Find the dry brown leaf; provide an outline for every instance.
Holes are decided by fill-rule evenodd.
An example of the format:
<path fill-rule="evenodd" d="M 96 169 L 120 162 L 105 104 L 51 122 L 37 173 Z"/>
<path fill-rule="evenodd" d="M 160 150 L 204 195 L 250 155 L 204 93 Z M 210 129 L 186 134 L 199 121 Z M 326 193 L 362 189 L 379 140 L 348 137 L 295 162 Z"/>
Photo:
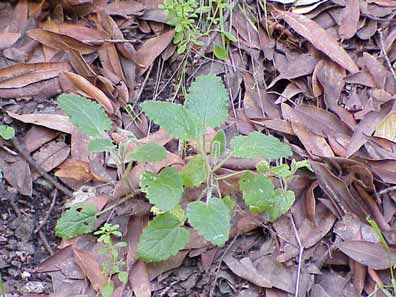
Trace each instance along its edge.
<path fill-rule="evenodd" d="M 1 167 L 4 177 L 10 185 L 17 189 L 19 193 L 23 195 L 30 196 L 32 195 L 32 177 L 29 165 L 27 163 L 25 160 L 20 159 L 13 163 L 5 163 L 0 162 Z"/>
<path fill-rule="evenodd" d="M 134 53 L 133 59 L 136 64 L 140 67 L 140 72 L 143 73 L 151 66 L 154 61 L 168 46 L 171 42 L 175 33 L 174 29 L 164 33 L 156 37 L 150 39 L 146 41 L 138 51 Z"/>
<path fill-rule="evenodd" d="M 65 71 L 67 72 L 64 72 L 64 76 L 79 90 L 86 96 L 94 99 L 104 107 L 106 111 L 112 114 L 114 113 L 114 109 L 112 104 L 109 98 L 98 88 L 88 81 L 88 80 L 81 76 L 77 74 L 70 72 Z"/>
<path fill-rule="evenodd" d="M 53 141 L 41 147 L 41 149 L 34 153 L 32 157 L 42 169 L 46 172 L 48 172 L 54 169 L 64 162 L 68 157 L 70 153 L 70 147 L 66 143 L 62 142 Z M 34 177 L 38 176 L 38 172 L 35 172 Z"/>
<path fill-rule="evenodd" d="M 41 29 L 33 29 L 27 32 L 27 34 L 29 37 L 37 41 L 50 48 L 60 50 L 64 50 L 66 51 L 72 49 L 77 51 L 83 54 L 89 54 L 97 50 L 94 46 L 87 45 L 75 39 L 68 36 L 56 33 Z"/>
<path fill-rule="evenodd" d="M 341 22 L 339 26 L 339 31 L 338 29 L 339 34 L 342 39 L 349 39 L 353 37 L 357 31 L 359 24 L 360 13 L 359 0 L 348 0 L 346 1 L 345 2 L 346 6 L 343 10 L 341 17 Z"/>
<path fill-rule="evenodd" d="M 60 115 L 56 114 L 41 114 L 37 113 L 31 114 L 24 114 L 20 115 L 12 112 L 8 112 L 8 115 L 13 118 L 24 123 L 27 123 L 42 126 L 51 129 L 69 134 L 73 132 L 74 127 L 67 116 Z"/>
<path fill-rule="evenodd" d="M 64 162 L 60 165 L 58 170 L 56 171 L 55 176 L 66 178 L 69 178 L 77 180 L 83 180 L 87 181 L 95 179 L 95 178 L 90 171 L 89 163 L 87 162 L 82 161 L 78 160 L 73 160 L 69 159 Z"/>
<path fill-rule="evenodd" d="M 60 134 L 55 131 L 44 127 L 36 126 L 32 126 L 27 132 L 24 137 L 23 141 L 28 152 L 30 153 L 36 150 L 42 146 L 44 144 L 52 140 L 58 136 Z"/>
<path fill-rule="evenodd" d="M 17 40 L 22 36 L 20 35 L 22 34 L 18 33 L 0 32 L 0 50 L 3 50 L 10 47 L 15 44 Z"/>
<path fill-rule="evenodd" d="M 103 273 L 99 263 L 96 259 L 90 252 L 83 250 L 77 248 L 73 246 L 73 251 L 76 261 L 78 265 L 84 273 L 91 283 L 96 292 L 100 292 L 101 287 L 107 283 L 107 277 Z"/>
<path fill-rule="evenodd" d="M 129 274 L 129 282 L 132 289 L 136 296 L 137 297 L 150 297 L 151 295 L 150 282 L 146 264 L 140 260 L 138 260 L 133 266 Z"/>
<path fill-rule="evenodd" d="M 355 73 L 359 71 L 359 69 L 355 63 L 342 47 L 338 43 L 334 38 L 315 22 L 304 16 L 285 11 L 280 11 L 279 14 L 297 33 L 301 35 L 309 41 L 319 50 L 324 53 L 329 57 L 335 62 L 350 72 Z"/>

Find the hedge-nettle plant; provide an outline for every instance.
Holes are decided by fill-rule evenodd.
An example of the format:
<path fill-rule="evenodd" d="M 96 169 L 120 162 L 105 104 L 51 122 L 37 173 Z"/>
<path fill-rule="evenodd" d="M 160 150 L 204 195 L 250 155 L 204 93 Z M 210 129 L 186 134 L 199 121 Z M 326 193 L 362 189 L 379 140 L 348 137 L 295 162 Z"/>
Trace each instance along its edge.
<path fill-rule="evenodd" d="M 189 232 L 186 226 L 190 226 L 208 241 L 217 246 L 222 247 L 229 238 L 234 202 L 229 196 L 223 198 L 219 185 L 221 181 L 231 177 L 239 176 L 240 191 L 245 204 L 254 213 L 266 213 L 269 220 L 273 221 L 289 210 L 295 200 L 294 193 L 287 189 L 287 180 L 301 167 L 310 167 L 306 161 L 292 161 L 290 166 L 281 162 L 283 158 L 291 157 L 292 152 L 289 146 L 278 139 L 259 132 L 253 132 L 245 136 L 234 136 L 228 144 L 224 131 L 218 128 L 225 123 L 228 116 L 228 94 L 221 79 L 212 74 L 199 77 L 192 83 L 183 105 L 169 102 L 146 101 L 141 104 L 142 110 L 150 120 L 166 130 L 168 134 L 182 142 L 194 144 L 197 152 L 191 156 L 185 166 L 180 171 L 173 167 L 165 167 L 159 172 L 145 171 L 140 178 L 140 190 L 154 207 L 156 211 L 140 237 L 138 245 L 138 257 L 148 262 L 165 260 L 184 248 L 189 240 Z M 104 109 L 95 102 L 76 95 L 64 94 L 58 98 L 59 105 L 78 129 L 92 138 L 88 146 L 90 151 L 107 151 L 116 157 L 119 147 L 114 145 L 107 133 L 111 126 L 111 121 L 106 115 Z M 97 215 L 94 206 L 83 204 L 74 206 L 67 210 L 58 222 L 56 229 L 57 235 L 67 238 L 91 232 Z M 140 145 L 134 150 L 125 154 L 125 162 L 157 162 L 166 158 L 166 151 L 164 147 L 154 143 Z M 218 175 L 219 169 L 231 158 L 262 158 L 255 171 L 245 170 L 226 175 Z M 188 203 L 184 210 L 179 203 L 186 188 L 199 187 L 203 192 L 192 202 Z M 209 153 L 205 132 L 207 128 L 216 128 L 217 132 L 212 139 Z M 281 187 L 277 189 L 271 181 L 275 178 L 279 178 Z M 271 161 L 276 161 L 277 166 L 271 166 Z"/>

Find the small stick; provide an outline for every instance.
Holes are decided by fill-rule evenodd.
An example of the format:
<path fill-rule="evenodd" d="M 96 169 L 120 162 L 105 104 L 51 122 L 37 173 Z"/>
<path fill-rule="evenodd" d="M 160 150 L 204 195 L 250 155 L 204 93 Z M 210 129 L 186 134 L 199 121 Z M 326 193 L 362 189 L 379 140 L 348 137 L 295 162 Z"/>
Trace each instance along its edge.
<path fill-rule="evenodd" d="M 389 187 L 385 189 L 378 192 L 378 195 L 381 196 L 390 192 L 396 191 L 396 186 L 391 186 L 393 187 Z"/>
<path fill-rule="evenodd" d="M 390 60 L 387 54 L 384 43 L 383 38 L 383 34 L 381 30 L 382 29 L 378 30 L 380 39 L 381 52 L 382 51 L 387 64 L 390 69 L 391 72 L 394 78 L 394 79 L 396 83 L 396 74 L 394 70 Z"/>
<path fill-rule="evenodd" d="M 38 233 L 41 240 L 42 241 L 45 248 L 51 256 L 54 254 L 54 253 L 48 242 L 48 241 L 43 231 L 41 229 Z"/>
<path fill-rule="evenodd" d="M 52 201 L 50 207 L 47 212 L 43 220 L 41 220 L 39 225 L 34 232 L 35 234 L 40 231 L 42 227 L 46 224 L 51 213 L 55 205 L 56 200 L 57 196 L 57 189 L 55 189 L 54 192 Z"/>
<path fill-rule="evenodd" d="M 32 158 L 29 153 L 25 150 L 16 138 L 17 137 L 15 137 L 10 140 L 17 151 L 34 169 L 36 169 L 39 174 L 52 184 L 59 190 L 69 197 L 73 198 L 73 192 L 61 184 L 53 177 L 42 169 Z"/>
<path fill-rule="evenodd" d="M 299 293 L 299 284 L 300 280 L 301 268 L 302 259 L 304 248 L 302 245 L 297 229 L 295 224 L 294 219 L 292 214 L 290 214 L 289 217 L 291 221 L 295 235 L 297 241 L 299 246 L 299 253 L 298 264 L 297 277 L 296 281 L 295 292 L 294 296 L 297 297 L 298 297 Z"/>

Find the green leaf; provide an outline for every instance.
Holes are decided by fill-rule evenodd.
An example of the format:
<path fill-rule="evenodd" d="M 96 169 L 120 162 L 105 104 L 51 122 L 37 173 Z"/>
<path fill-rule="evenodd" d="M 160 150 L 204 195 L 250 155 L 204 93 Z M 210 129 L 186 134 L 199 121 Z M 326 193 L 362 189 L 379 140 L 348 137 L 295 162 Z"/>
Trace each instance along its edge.
<path fill-rule="evenodd" d="M 115 150 L 115 146 L 110 139 L 100 138 L 96 138 L 98 139 L 92 139 L 88 144 L 88 151 L 92 153 L 95 152 L 111 152 Z"/>
<path fill-rule="evenodd" d="M 166 167 L 157 175 L 151 172 L 146 171 L 142 174 L 140 183 L 141 191 L 147 194 L 146 196 L 150 202 L 163 211 L 167 211 L 172 209 L 176 207 L 180 200 L 183 192 L 183 179 L 181 175 L 172 167 Z"/>
<path fill-rule="evenodd" d="M 287 157 L 292 155 L 291 148 L 287 144 L 280 142 L 280 140 L 272 136 L 268 136 L 256 131 L 250 133 L 246 136 L 238 136 L 234 137 L 231 141 L 232 154 L 234 157 L 249 158 L 261 157 L 273 159 Z"/>
<path fill-rule="evenodd" d="M 111 129 L 112 123 L 106 114 L 104 109 L 100 105 L 93 101 L 81 96 L 73 94 L 63 94 L 58 97 L 58 103 L 64 113 L 70 117 L 70 121 L 83 133 L 89 136 L 101 138 L 106 130 Z"/>
<path fill-rule="evenodd" d="M 114 291 L 114 285 L 112 281 L 108 281 L 106 284 L 102 285 L 101 290 L 102 296 L 105 297 L 111 297 Z"/>
<path fill-rule="evenodd" d="M 236 42 L 237 40 L 235 36 L 230 32 L 222 31 L 221 33 L 229 40 L 233 42 Z"/>
<path fill-rule="evenodd" d="M 121 271 L 118 273 L 118 277 L 121 283 L 126 284 L 128 280 L 128 273 L 125 271 Z"/>
<path fill-rule="evenodd" d="M 265 173 L 270 169 L 270 165 L 269 164 L 266 160 L 263 160 L 259 162 L 256 165 L 256 169 L 258 173 Z"/>
<path fill-rule="evenodd" d="M 145 229 L 139 239 L 138 248 L 138 257 L 144 261 L 153 262 L 161 261 L 177 254 L 177 252 L 185 247 L 189 239 L 189 233 L 185 228 L 181 227 L 179 219 L 173 215 L 168 213 L 164 213 L 159 215 L 153 219 Z"/>
<path fill-rule="evenodd" d="M 228 116 L 228 94 L 221 79 L 213 74 L 200 76 L 192 83 L 185 101 L 185 107 L 190 111 L 198 116 L 201 122 L 204 127 L 217 127 L 224 123 Z"/>
<path fill-rule="evenodd" d="M 218 59 L 222 60 L 226 60 L 228 56 L 227 50 L 222 46 L 217 44 L 213 44 L 212 49 L 214 54 Z"/>
<path fill-rule="evenodd" d="M 313 172 L 313 170 L 311 166 L 309 161 L 308 160 L 296 161 L 293 159 L 290 168 L 291 166 L 291 172 L 292 170 L 293 174 L 299 169 L 301 168 L 305 168 L 312 172 Z"/>
<path fill-rule="evenodd" d="M 231 216 L 229 207 L 224 202 L 222 199 L 214 198 L 210 198 L 207 203 L 200 201 L 196 201 L 188 204 L 187 209 L 187 217 L 192 227 L 202 236 L 213 244 L 222 247 L 229 238 Z"/>
<path fill-rule="evenodd" d="M 198 186 L 207 179 L 207 177 L 208 173 L 206 163 L 203 159 L 201 155 L 197 155 L 190 160 L 189 161 L 183 169 L 182 172 L 183 182 L 184 186 L 189 187 L 194 187 Z"/>
<path fill-rule="evenodd" d="M 293 174 L 291 170 L 289 168 L 288 164 L 281 164 L 277 166 L 270 167 L 270 172 L 278 177 L 283 177 L 285 178 L 290 176 Z"/>
<path fill-rule="evenodd" d="M 222 155 L 225 153 L 226 141 L 226 136 L 224 131 L 222 130 L 221 130 L 217 132 L 212 140 L 211 147 L 211 155 L 215 157 L 217 157 Z"/>
<path fill-rule="evenodd" d="M 242 174 L 240 178 L 240 188 L 244 202 L 248 205 L 251 211 L 257 213 L 261 212 L 268 209 L 271 205 L 272 201 L 272 196 L 274 191 L 274 187 L 270 179 L 262 174 L 256 174 L 249 171 Z"/>
<path fill-rule="evenodd" d="M 204 134 L 204 130 L 203 126 L 199 124 L 198 118 L 191 112 L 185 109 L 182 105 L 173 103 L 153 101 L 146 101 L 142 103 L 142 109 L 148 117 L 161 127 L 165 129 L 170 135 L 177 138 L 181 140 L 192 140 L 196 139 Z"/>
<path fill-rule="evenodd" d="M 147 143 L 149 144 L 144 144 L 139 146 L 131 152 L 128 152 L 126 156 L 126 161 L 129 162 L 133 160 L 136 161 L 161 161 L 165 159 L 166 157 L 166 151 L 163 146 L 159 145 L 155 143 Z"/>
<path fill-rule="evenodd" d="M 96 206 L 92 204 L 79 204 L 72 207 L 65 212 L 57 222 L 55 229 L 55 234 L 64 239 L 68 239 L 80 235 L 92 232 L 93 226 L 96 220 Z"/>
<path fill-rule="evenodd" d="M 5 140 L 9 140 L 11 139 L 15 136 L 15 132 L 14 128 L 6 125 L 0 125 L 0 137 L 4 139 Z"/>
<path fill-rule="evenodd" d="M 269 216 L 269 220 L 272 222 L 274 221 L 282 215 L 286 213 L 292 206 L 295 200 L 295 196 L 294 192 L 290 191 L 285 191 L 282 189 L 276 189 L 273 194 L 271 200 L 271 204 L 272 204 L 267 210 Z"/>

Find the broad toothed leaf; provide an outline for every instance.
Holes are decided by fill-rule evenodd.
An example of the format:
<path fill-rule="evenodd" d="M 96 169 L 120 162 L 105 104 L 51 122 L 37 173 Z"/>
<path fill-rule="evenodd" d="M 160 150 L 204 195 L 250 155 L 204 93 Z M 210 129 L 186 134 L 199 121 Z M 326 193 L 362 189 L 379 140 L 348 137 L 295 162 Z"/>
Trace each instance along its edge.
<path fill-rule="evenodd" d="M 161 146 L 155 143 L 147 143 L 149 144 L 144 144 L 139 146 L 134 150 L 131 152 L 127 153 L 126 160 L 128 162 L 135 160 L 133 161 L 162 161 L 166 156 L 166 150 Z"/>
<path fill-rule="evenodd" d="M 231 141 L 232 154 L 234 157 L 249 158 L 261 157 L 273 159 L 287 157 L 292 155 L 291 148 L 287 144 L 280 142 L 280 140 L 272 136 L 268 136 L 263 134 L 259 132 L 252 132 L 245 136 L 238 136 L 234 137 Z"/>
<path fill-rule="evenodd" d="M 229 238 L 231 216 L 231 212 L 228 206 L 222 199 L 214 198 L 210 198 L 207 203 L 200 201 L 190 202 L 187 207 L 187 217 L 189 222 L 198 233 L 213 244 L 222 247 Z"/>
<path fill-rule="evenodd" d="M 205 127 L 217 127 L 224 123 L 228 115 L 228 94 L 221 79 L 212 73 L 207 75 L 199 76 L 191 85 L 189 89 L 189 93 L 186 98 L 185 105 L 186 108 L 199 117 L 201 124 Z"/>
<path fill-rule="evenodd" d="M 100 138 L 96 139 L 92 139 L 88 144 L 88 151 L 91 152 L 110 152 L 115 150 L 115 146 L 110 139 Z"/>
<path fill-rule="evenodd" d="M 111 121 L 107 116 L 104 109 L 98 104 L 93 101 L 81 96 L 73 94 L 63 94 L 58 97 L 58 103 L 64 113 L 70 117 L 70 121 L 83 133 L 89 136 L 96 137 L 102 137 L 105 131 L 109 130 L 112 125 Z"/>
<path fill-rule="evenodd" d="M 65 212 L 57 222 L 55 229 L 55 234 L 60 237 L 67 239 L 80 235 L 92 232 L 93 226 L 96 220 L 96 206 L 92 204 L 80 204 L 74 206 L 67 210 Z"/>
<path fill-rule="evenodd" d="M 252 172 L 246 172 L 241 175 L 240 180 L 240 189 L 242 193 L 243 200 L 252 212 L 259 213 L 269 208 L 272 202 L 272 196 L 274 191 L 274 187 L 270 179 L 262 174 L 256 174 Z"/>
<path fill-rule="evenodd" d="M 161 127 L 165 129 L 170 135 L 181 140 L 193 140 L 204 134 L 204 129 L 196 115 L 193 112 L 189 111 L 183 106 L 179 104 L 165 102 L 151 101 L 144 101 L 141 106 L 144 112 L 148 117 Z"/>
<path fill-rule="evenodd" d="M 189 233 L 185 228 L 180 226 L 180 220 L 173 215 L 168 213 L 164 213 L 159 215 L 153 219 L 145 229 L 139 239 L 138 248 L 138 257 L 143 260 L 149 262 L 156 262 L 165 260 L 170 257 L 176 255 L 178 251 L 185 247 L 189 239 Z"/>
<path fill-rule="evenodd" d="M 183 180 L 181 175 L 174 168 L 170 167 L 165 167 L 158 175 L 151 172 L 146 171 L 142 174 L 140 183 L 141 191 L 145 193 L 148 200 L 158 208 L 163 211 L 167 211 L 172 209 L 176 207 L 180 200 L 183 192 Z"/>
<path fill-rule="evenodd" d="M 211 153 L 213 157 L 217 157 L 220 156 L 225 153 L 226 143 L 226 136 L 224 131 L 222 130 L 221 130 L 217 132 L 212 140 L 211 147 Z"/>
<path fill-rule="evenodd" d="M 274 221 L 282 215 L 284 214 L 292 207 L 295 200 L 295 196 L 294 192 L 290 191 L 285 191 L 282 189 L 276 189 L 273 194 L 272 197 L 272 205 L 267 210 L 269 217 L 269 221 Z"/>
<path fill-rule="evenodd" d="M 198 186 L 207 179 L 207 175 L 208 175 L 206 163 L 200 155 L 198 155 L 189 160 L 187 164 L 183 169 L 182 174 L 183 178 L 183 182 L 186 187 L 194 187 Z"/>

